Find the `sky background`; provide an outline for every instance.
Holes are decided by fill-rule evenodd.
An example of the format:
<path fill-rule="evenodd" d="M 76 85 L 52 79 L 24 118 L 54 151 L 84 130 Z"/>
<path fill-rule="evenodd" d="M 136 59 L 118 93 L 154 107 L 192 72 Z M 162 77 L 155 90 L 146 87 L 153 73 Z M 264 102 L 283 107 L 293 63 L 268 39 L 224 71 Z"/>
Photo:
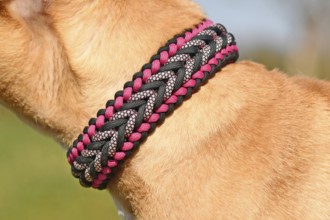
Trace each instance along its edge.
<path fill-rule="evenodd" d="M 211 19 L 215 22 L 219 22 L 225 25 L 229 31 L 234 34 L 241 50 L 241 54 L 245 57 L 250 50 L 258 46 L 270 47 L 275 50 L 286 52 L 300 46 L 300 44 L 303 39 L 305 28 L 303 24 L 305 17 L 307 13 L 301 12 L 299 6 L 301 2 L 305 2 L 311 11 L 317 10 L 317 6 L 321 3 L 326 6 L 325 11 L 330 8 L 330 0 L 301 1 L 297 0 L 269 0 L 265 1 L 261 0 L 239 0 L 231 1 L 209 0 L 194 0 L 200 4 Z M 329 38 L 330 16 L 320 18 L 319 22 L 324 26 L 320 33 L 320 37 L 323 44 L 322 48 L 330 49 L 328 40 Z"/>

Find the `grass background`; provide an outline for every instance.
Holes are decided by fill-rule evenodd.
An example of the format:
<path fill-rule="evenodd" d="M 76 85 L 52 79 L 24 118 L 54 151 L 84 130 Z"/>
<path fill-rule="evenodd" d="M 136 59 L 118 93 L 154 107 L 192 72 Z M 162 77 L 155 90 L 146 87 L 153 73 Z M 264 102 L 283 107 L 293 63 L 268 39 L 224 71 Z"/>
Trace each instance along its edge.
<path fill-rule="evenodd" d="M 82 188 L 76 179 L 72 178 L 65 156 L 66 151 L 54 141 L 48 137 L 37 132 L 20 121 L 17 117 L 7 110 L 0 106 L 0 215 L 0 220 L 57 220 L 78 219 L 82 220 L 99 219 L 119 219 L 117 212 L 110 195 L 107 191 L 100 191 Z"/>

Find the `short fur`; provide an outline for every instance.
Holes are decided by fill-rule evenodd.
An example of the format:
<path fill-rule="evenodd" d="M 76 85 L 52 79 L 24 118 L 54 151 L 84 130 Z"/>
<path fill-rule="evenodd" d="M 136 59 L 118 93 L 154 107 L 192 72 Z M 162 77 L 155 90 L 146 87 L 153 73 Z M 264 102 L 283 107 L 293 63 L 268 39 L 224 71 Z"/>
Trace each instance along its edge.
<path fill-rule="evenodd" d="M 230 65 L 221 71 L 169 117 L 127 162 L 117 177 L 109 186 L 110 191 L 121 204 L 138 219 L 330 219 L 330 82 L 297 77 L 289 78 L 277 70 L 269 71 L 259 64 L 245 61 Z M 14 111 L 53 136 L 66 146 L 78 135 L 90 117 L 132 76 L 167 39 L 200 22 L 205 17 L 196 4 L 186 0 L 139 1 L 129 0 L 94 0 L 90 1 L 74 0 L 0 0 L 0 96 L 2 101 Z"/>

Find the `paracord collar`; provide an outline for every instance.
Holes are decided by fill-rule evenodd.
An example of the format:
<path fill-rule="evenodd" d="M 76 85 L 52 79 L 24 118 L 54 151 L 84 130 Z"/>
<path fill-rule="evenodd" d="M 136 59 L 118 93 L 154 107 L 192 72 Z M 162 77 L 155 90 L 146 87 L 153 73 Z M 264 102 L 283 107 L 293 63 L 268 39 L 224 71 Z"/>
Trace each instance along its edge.
<path fill-rule="evenodd" d="M 124 161 L 133 150 L 137 148 L 156 127 L 160 123 L 164 120 L 166 115 L 171 112 L 203 84 L 215 73 L 228 64 L 234 62 L 238 59 L 238 50 L 233 35 L 227 32 L 221 24 L 214 24 L 209 20 L 205 20 L 194 28 L 176 36 L 159 49 L 156 55 L 152 56 L 150 62 L 142 67 L 141 71 L 135 74 L 132 81 L 125 83 L 123 90 L 116 92 L 114 100 L 108 100 L 106 108 L 98 111 L 96 118 L 90 119 L 89 126 L 85 127 L 82 134 L 74 141 L 72 147 L 68 150 L 67 157 L 70 164 L 73 176 L 79 178 L 81 186 L 104 189 L 113 176 L 118 165 Z"/>

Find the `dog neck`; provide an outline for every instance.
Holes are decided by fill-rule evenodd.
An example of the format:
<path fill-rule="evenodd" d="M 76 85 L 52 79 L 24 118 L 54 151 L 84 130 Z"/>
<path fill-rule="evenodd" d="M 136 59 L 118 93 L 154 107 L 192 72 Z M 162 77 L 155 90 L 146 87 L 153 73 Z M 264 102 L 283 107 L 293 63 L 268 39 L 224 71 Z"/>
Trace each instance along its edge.
<path fill-rule="evenodd" d="M 0 22 L 0 30 L 5 30 L 16 24 L 14 34 L 1 31 L 0 42 L 10 42 L 4 43 L 0 50 L 1 57 L 0 84 L 1 98 L 10 107 L 30 122 L 37 125 L 50 134 L 66 146 L 70 145 L 90 117 L 124 84 L 150 57 L 163 44 L 174 35 L 200 22 L 204 17 L 198 6 L 189 1 L 175 0 L 158 1 L 146 0 L 142 2 L 130 0 L 124 1 L 47 1 L 47 5 L 39 4 L 34 1 L 22 1 L 16 0 L 5 6 L 7 13 Z M 128 209 L 133 210 L 135 214 L 143 211 L 142 207 L 144 202 L 149 199 L 150 191 L 146 180 L 134 171 L 135 161 L 129 161 L 125 172 L 119 180 L 110 184 L 110 189 L 119 201 Z M 16 58 L 11 57 L 12 50 L 23 52 Z M 15 46 L 9 43 L 15 41 Z M 28 63 L 23 67 L 21 63 Z"/>
<path fill-rule="evenodd" d="M 85 98 L 89 111 L 86 115 L 94 115 L 100 106 L 104 106 L 105 102 L 139 69 L 161 45 L 174 35 L 180 33 L 187 28 L 191 28 L 202 20 L 203 14 L 197 9 L 195 5 L 187 1 L 146 1 L 142 4 L 136 1 L 118 2 L 113 2 L 109 1 L 109 6 L 110 14 L 107 8 L 102 10 L 96 8 L 78 12 L 81 17 L 76 17 L 74 22 L 67 22 L 70 16 L 65 16 L 61 14 L 53 16 L 60 21 L 56 23 L 62 24 L 57 29 L 65 28 L 72 31 L 63 31 L 64 35 L 61 36 L 68 45 L 65 47 L 73 50 L 69 51 L 72 68 L 79 78 L 85 79 L 80 83 L 81 91 L 89 96 Z M 154 193 L 150 188 L 146 180 L 139 174 L 134 171 L 134 161 L 129 161 L 125 168 L 125 173 L 121 174 L 118 179 L 111 183 L 109 187 L 110 191 L 119 210 L 119 214 L 125 219 L 132 219 L 134 215 L 144 212 L 146 200 L 151 199 L 150 195 Z M 96 30 L 88 30 L 83 27 L 79 30 L 75 30 L 74 26 L 78 27 L 83 17 L 92 13 L 97 10 L 98 15 L 92 15 L 95 19 L 87 21 L 91 23 L 82 26 L 96 27 Z M 108 42 L 106 48 L 97 47 L 97 42 L 102 40 L 102 38 L 106 38 Z M 86 124 L 87 120 L 82 120 L 83 124 L 79 124 L 80 133 L 82 126 Z M 95 87 L 99 89 L 99 93 L 95 93 Z M 102 33 L 106 36 L 97 35 L 97 33 Z M 89 82 L 94 82 L 92 87 Z M 96 73 L 97 77 L 93 74 L 89 73 Z M 111 29 L 111 33 L 107 31 Z"/>
<path fill-rule="evenodd" d="M 108 1 L 52 1 L 48 1 L 45 7 L 33 1 L 23 1 L 17 0 L 7 5 L 7 9 L 14 19 L 6 18 L 8 22 L 20 24 L 16 35 L 5 34 L 0 37 L 2 42 L 17 42 L 15 48 L 23 48 L 22 55 L 15 59 L 10 58 L 10 51 L 14 49 L 8 44 L 8 48 L 2 46 L 1 53 L 3 58 L 2 65 L 6 67 L 1 71 L 0 75 L 4 82 L 0 87 L 1 91 L 7 90 L 2 95 L 2 99 L 17 112 L 34 124 L 41 127 L 66 146 L 70 145 L 83 126 L 108 99 L 142 66 L 159 47 L 174 35 L 200 22 L 204 16 L 193 2 L 172 0 L 162 1 Z M 12 66 L 13 60 L 19 63 L 26 59 L 27 66 L 22 67 Z M 29 99 L 25 94 L 34 94 L 40 98 Z M 5 30 L 9 23 L 1 23 L 0 27 Z M 23 40 L 17 40 L 18 36 Z"/>

